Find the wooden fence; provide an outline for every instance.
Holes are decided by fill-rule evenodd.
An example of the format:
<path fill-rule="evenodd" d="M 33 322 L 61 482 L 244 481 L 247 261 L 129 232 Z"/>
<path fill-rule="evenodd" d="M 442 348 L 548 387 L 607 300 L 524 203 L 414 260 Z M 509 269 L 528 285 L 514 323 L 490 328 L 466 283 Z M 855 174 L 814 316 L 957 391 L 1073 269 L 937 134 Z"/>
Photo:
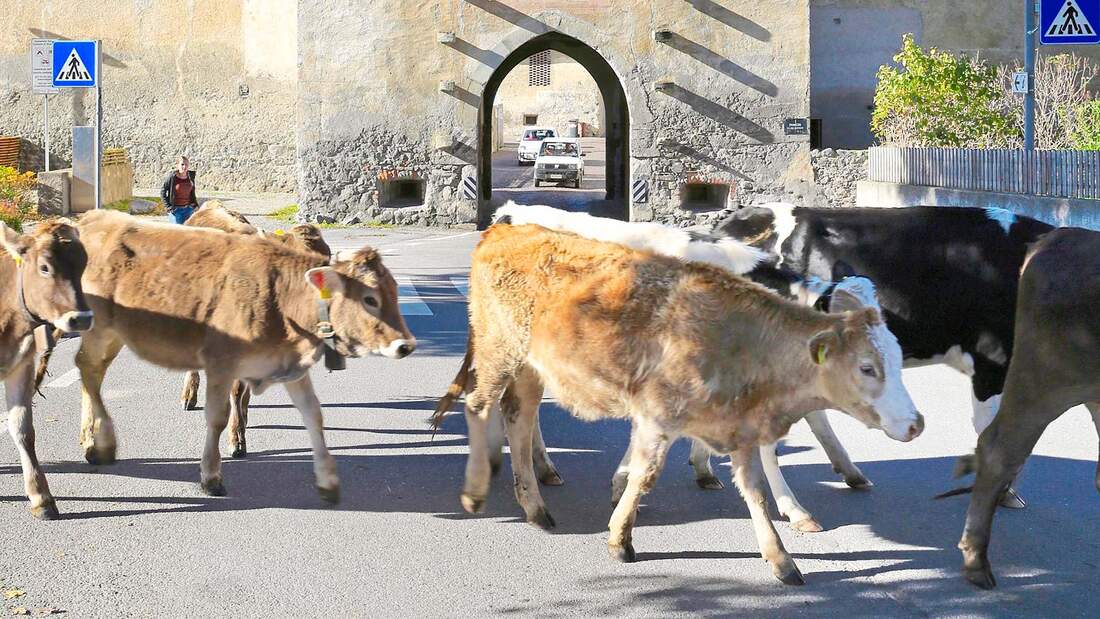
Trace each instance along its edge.
<path fill-rule="evenodd" d="M 1100 151 L 1057 150 L 924 148 L 873 147 L 869 149 L 869 180 L 873 181 L 977 191 L 983 191 L 1078 199 L 1100 199 Z"/>

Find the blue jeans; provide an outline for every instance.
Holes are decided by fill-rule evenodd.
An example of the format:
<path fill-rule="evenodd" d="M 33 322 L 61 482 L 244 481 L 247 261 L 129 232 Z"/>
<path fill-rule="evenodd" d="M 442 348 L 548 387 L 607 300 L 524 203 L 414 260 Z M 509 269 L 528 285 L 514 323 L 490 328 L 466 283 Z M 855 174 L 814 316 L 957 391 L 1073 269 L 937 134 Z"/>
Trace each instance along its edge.
<path fill-rule="evenodd" d="M 169 213 L 170 217 L 178 224 L 184 224 L 187 219 L 191 216 L 195 209 L 189 206 L 187 207 L 177 207 Z"/>

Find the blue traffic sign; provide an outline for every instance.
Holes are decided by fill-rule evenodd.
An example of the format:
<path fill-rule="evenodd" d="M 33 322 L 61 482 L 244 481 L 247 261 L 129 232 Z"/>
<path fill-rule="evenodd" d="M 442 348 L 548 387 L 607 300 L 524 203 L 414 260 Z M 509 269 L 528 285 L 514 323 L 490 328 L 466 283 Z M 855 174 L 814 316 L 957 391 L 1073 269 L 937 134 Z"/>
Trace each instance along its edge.
<path fill-rule="evenodd" d="M 1100 23 L 1100 0 L 1042 0 L 1040 7 L 1040 43 L 1046 45 L 1079 45 L 1100 43 L 1100 33 L 1096 30 Z"/>
<path fill-rule="evenodd" d="M 97 64 L 97 41 L 71 41 L 53 40 L 53 74 L 52 85 L 59 88 L 74 87 L 94 87 L 98 85 Z"/>

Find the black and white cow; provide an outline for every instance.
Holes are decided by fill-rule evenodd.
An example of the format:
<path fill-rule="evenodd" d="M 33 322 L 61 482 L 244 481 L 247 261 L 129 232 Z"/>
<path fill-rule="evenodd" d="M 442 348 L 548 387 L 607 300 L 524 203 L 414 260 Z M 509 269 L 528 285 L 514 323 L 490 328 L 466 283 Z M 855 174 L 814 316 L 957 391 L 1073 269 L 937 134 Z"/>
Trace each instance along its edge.
<path fill-rule="evenodd" d="M 779 267 L 795 272 L 803 295 L 823 292 L 828 284 L 850 276 L 862 276 L 874 281 L 889 330 L 897 336 L 908 367 L 944 362 L 972 378 L 974 404 L 973 423 L 978 434 L 989 425 L 997 411 L 1012 350 L 1017 282 L 1029 245 L 1054 228 L 1045 223 L 998 209 L 933 207 L 824 209 L 793 207 L 784 203 L 743 208 L 715 227 L 714 234 L 737 239 L 779 256 Z M 806 418 L 838 471 L 843 471 L 850 486 L 868 484 L 857 471 L 832 432 L 822 411 Z M 779 509 L 793 521 L 809 517 L 789 492 L 776 466 L 779 488 L 773 482 L 773 494 L 789 503 Z M 697 446 L 691 451 L 698 481 L 713 476 L 706 450 Z M 1023 507 L 1023 501 L 1010 488 L 1002 504 L 1011 507 Z"/>

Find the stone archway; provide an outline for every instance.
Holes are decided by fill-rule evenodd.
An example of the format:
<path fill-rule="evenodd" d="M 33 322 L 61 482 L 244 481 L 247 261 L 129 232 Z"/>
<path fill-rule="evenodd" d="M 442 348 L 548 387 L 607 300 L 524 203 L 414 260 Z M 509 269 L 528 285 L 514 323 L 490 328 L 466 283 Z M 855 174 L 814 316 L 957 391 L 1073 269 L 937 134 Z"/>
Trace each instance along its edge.
<path fill-rule="evenodd" d="M 548 29 L 540 34 L 526 30 L 514 32 L 503 40 L 494 50 L 504 59 L 493 68 L 485 67 L 483 73 L 474 76 L 470 83 L 474 86 L 481 85 L 481 95 L 477 121 L 478 227 L 487 227 L 495 205 L 491 204 L 492 188 L 492 107 L 499 87 L 509 72 L 533 54 L 548 50 L 558 51 L 570 57 L 586 69 L 596 82 L 602 98 L 606 121 L 605 137 L 606 155 L 606 194 L 598 214 L 625 220 L 629 218 L 630 150 L 630 111 L 627 97 L 620 79 L 609 62 L 595 49 L 577 38 L 556 30 Z"/>

